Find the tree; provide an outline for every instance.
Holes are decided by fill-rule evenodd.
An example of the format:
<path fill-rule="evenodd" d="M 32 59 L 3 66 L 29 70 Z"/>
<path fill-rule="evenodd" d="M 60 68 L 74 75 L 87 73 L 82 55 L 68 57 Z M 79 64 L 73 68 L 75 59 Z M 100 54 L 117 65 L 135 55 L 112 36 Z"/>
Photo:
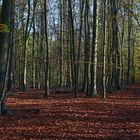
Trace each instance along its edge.
<path fill-rule="evenodd" d="M 47 20 L 48 14 L 46 13 L 48 13 L 47 9 L 48 11 L 47 6 L 47 2 L 48 1 L 44 0 L 44 10 L 45 24 L 45 35 L 46 45 L 45 43 L 46 47 L 46 62 L 45 77 L 45 94 L 48 98 L 49 94 L 49 54 L 48 39 L 48 29 L 46 28 L 48 28 L 47 24 L 48 26 L 48 21 Z"/>
<path fill-rule="evenodd" d="M 24 41 L 23 56 L 23 62 L 22 77 L 22 90 L 25 91 L 26 91 L 27 85 L 27 53 L 28 39 L 30 31 L 29 28 L 30 15 L 30 11 L 31 7 L 30 0 L 28 0 L 27 4 L 28 2 L 28 12 L 26 24 L 25 29 L 24 37 Z"/>
<path fill-rule="evenodd" d="M 14 45 L 15 47 L 14 42 L 14 36 L 15 22 L 14 13 L 15 15 L 15 1 L 13 0 L 11 2 L 11 11 L 10 15 L 11 13 L 10 22 L 11 20 L 10 29 L 10 40 L 9 44 L 11 48 L 10 51 L 9 66 L 8 74 L 8 78 L 7 89 L 9 90 L 15 88 L 15 70 L 14 72 L 15 64 L 15 50 Z"/>
<path fill-rule="evenodd" d="M 98 10 L 97 5 L 97 0 L 94 0 L 93 3 L 93 8 L 94 6 L 93 11 L 93 27 L 92 42 L 92 49 L 91 64 L 91 71 L 90 69 L 91 77 L 91 83 L 90 92 L 90 96 L 92 97 L 97 95 L 97 91 L 96 84 L 97 76 L 96 78 L 97 72 L 97 36 L 98 38 L 97 29 L 98 31 L 97 25 L 98 27 L 97 20 L 97 8 Z"/>
<path fill-rule="evenodd" d="M 4 99 L 5 97 L 6 83 L 8 68 L 9 54 L 10 50 L 9 41 L 9 33 L 1 33 L 0 31 L 0 39 L 1 43 L 0 50 L 0 115 L 5 113 L 6 112 L 6 108 Z M 10 26 L 10 17 L 11 13 L 10 15 L 11 9 L 11 1 L 9 0 L 3 0 L 2 4 L 1 21 L 2 24 L 6 24 L 9 28 Z"/>
<path fill-rule="evenodd" d="M 79 74 L 80 64 L 80 58 L 82 51 L 81 52 L 82 44 L 82 37 L 83 23 L 83 19 L 84 7 L 85 3 L 84 0 L 80 0 L 80 23 L 79 32 L 78 43 L 77 58 L 77 70 L 76 75 L 77 79 L 76 77 L 77 81 L 75 82 L 77 82 L 77 86 L 78 86 L 80 82 L 79 83 L 80 79 L 79 81 L 79 76 L 82 76 Z"/>
<path fill-rule="evenodd" d="M 128 45 L 128 49 L 127 54 L 128 52 L 128 56 L 127 60 L 128 58 L 127 67 L 127 84 L 131 83 L 130 82 L 130 76 L 131 72 L 130 74 L 131 70 L 130 72 L 131 66 L 131 50 L 132 38 L 131 40 L 132 36 L 131 38 L 132 30 L 132 14 L 129 8 L 127 9 L 128 19 L 128 40 L 127 41 Z M 133 5 L 133 0 L 130 1 L 130 0 L 128 1 L 128 5 L 129 7 Z"/>
<path fill-rule="evenodd" d="M 68 9 L 69 16 L 69 20 L 70 32 L 70 36 L 71 40 L 70 41 L 70 49 L 72 54 L 71 55 L 71 67 L 72 71 L 71 69 L 72 73 L 72 83 L 75 96 L 75 97 L 79 96 L 77 94 L 77 78 L 76 74 L 77 70 L 76 58 L 76 54 L 75 41 L 74 26 L 73 14 L 72 7 L 72 1 L 70 0 L 68 0 L 68 7 L 69 11 Z"/>
<path fill-rule="evenodd" d="M 108 9 L 110 14 L 109 17 L 110 21 L 109 22 L 109 37 L 108 41 L 109 49 L 109 74 L 108 91 L 119 90 L 120 88 L 120 57 L 119 48 L 118 31 L 119 31 L 118 26 L 118 19 L 117 21 L 118 15 L 118 8 L 117 10 L 118 1 L 110 0 L 109 1 L 109 7 Z"/>
<path fill-rule="evenodd" d="M 107 2 L 106 4 L 107 0 L 105 0 L 100 4 L 102 4 L 103 16 L 103 26 L 102 24 L 103 28 L 103 43 L 102 41 L 103 45 L 103 99 L 107 98 L 106 97 L 106 53 L 107 49 L 106 38 L 106 21 L 107 7 L 106 9 Z"/>
<path fill-rule="evenodd" d="M 85 2 L 85 14 L 84 19 L 85 17 L 85 24 L 84 22 L 85 28 L 84 26 L 85 30 L 85 44 L 84 53 L 85 57 L 84 60 L 85 58 L 84 62 L 85 60 L 84 67 L 84 87 L 83 85 L 84 90 L 87 94 L 88 96 L 89 94 L 89 81 L 90 81 L 89 77 L 90 79 L 89 74 L 89 69 L 90 53 L 90 25 L 89 16 L 90 6 L 90 2 L 91 1 L 87 0 Z"/>

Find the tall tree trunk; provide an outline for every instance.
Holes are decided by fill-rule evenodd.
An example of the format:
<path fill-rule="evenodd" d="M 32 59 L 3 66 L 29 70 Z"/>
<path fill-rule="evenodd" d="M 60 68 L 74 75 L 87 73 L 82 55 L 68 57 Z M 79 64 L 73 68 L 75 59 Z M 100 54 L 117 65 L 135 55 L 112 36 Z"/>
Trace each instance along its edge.
<path fill-rule="evenodd" d="M 133 38 L 132 43 L 132 83 L 135 83 L 135 42 Z"/>
<path fill-rule="evenodd" d="M 127 84 L 131 83 L 130 82 L 130 78 L 131 70 L 130 72 L 131 66 L 131 44 L 132 38 L 131 39 L 132 28 L 132 17 L 131 12 L 128 8 L 127 15 L 128 13 L 128 40 L 127 41 L 128 45 L 128 49 L 127 54 L 128 52 L 128 56 L 127 60 L 128 58 L 127 65 Z M 133 0 L 131 0 L 131 3 L 130 0 L 128 2 L 128 6 L 131 5 L 133 5 Z"/>
<path fill-rule="evenodd" d="M 45 96 L 49 97 L 50 96 L 49 91 L 49 53 L 48 38 L 48 20 L 47 19 L 48 15 L 48 11 L 47 0 L 44 0 L 44 9 L 45 23 L 45 35 L 46 45 L 45 43 L 46 47 L 46 63 L 45 78 Z"/>
<path fill-rule="evenodd" d="M 59 51 L 60 49 L 59 54 L 60 68 L 60 79 L 59 77 L 60 81 L 60 87 L 64 86 L 63 85 L 63 32 L 64 34 L 63 25 L 63 2 L 64 1 L 60 0 L 60 40 Z"/>
<path fill-rule="evenodd" d="M 110 3 L 110 10 L 111 16 L 110 14 L 111 18 L 111 36 L 112 34 L 111 39 L 111 46 L 110 50 L 111 54 L 111 68 L 112 66 L 111 72 L 110 87 L 111 89 L 109 90 L 116 90 L 120 89 L 120 56 L 119 52 L 118 37 L 118 25 L 117 21 L 118 23 L 117 19 L 118 13 L 117 5 L 118 1 L 111 0 L 109 1 Z"/>
<path fill-rule="evenodd" d="M 26 25 L 25 29 L 26 28 L 24 36 L 24 43 L 23 58 L 23 64 L 22 79 L 22 91 L 24 91 L 25 93 L 27 86 L 27 50 L 28 42 L 28 38 L 30 31 L 28 30 L 29 26 L 30 16 L 31 5 L 30 4 L 30 0 L 28 0 L 28 12 Z"/>
<path fill-rule="evenodd" d="M 4 102 L 5 95 L 6 81 L 7 77 L 8 63 L 9 58 L 8 58 L 10 50 L 9 45 L 9 33 L 1 33 L 0 31 L 0 38 L 1 42 L 0 51 L 0 115 L 6 112 L 5 101 Z M 11 0 L 3 0 L 2 5 L 1 22 L 2 24 L 6 24 L 9 28 L 10 24 L 10 17 L 11 13 L 10 15 L 11 9 Z"/>
<path fill-rule="evenodd" d="M 80 60 L 81 50 L 82 46 L 81 48 L 82 43 L 81 45 L 82 40 L 82 36 L 83 22 L 83 18 L 84 4 L 84 0 L 81 1 L 81 0 L 80 1 L 80 27 L 79 31 L 78 44 L 77 58 L 77 70 L 76 74 L 77 78 L 77 87 L 79 84 L 79 80 L 80 82 L 79 78 L 80 74 L 79 75 L 80 64 Z"/>
<path fill-rule="evenodd" d="M 91 75 L 91 83 L 90 92 L 90 96 L 92 97 L 97 95 L 96 83 L 97 77 L 96 78 L 97 72 L 97 35 L 98 37 L 97 30 L 98 30 L 97 25 L 98 27 L 97 22 L 97 0 L 93 0 L 93 8 L 94 6 L 93 11 L 93 28 L 92 43 L 92 50 L 91 63 L 91 67 L 90 71 Z"/>
<path fill-rule="evenodd" d="M 74 25 L 73 13 L 72 6 L 72 1 L 70 0 L 68 0 L 68 6 L 69 12 L 68 10 L 69 16 L 70 20 L 69 18 L 70 31 L 70 35 L 71 37 L 70 41 L 71 47 L 70 45 L 71 49 L 72 57 L 71 56 L 72 70 L 72 83 L 74 91 L 74 96 L 77 97 L 78 96 L 77 85 L 77 78 L 76 74 L 77 70 L 76 54 L 75 41 Z"/>
<path fill-rule="evenodd" d="M 36 29 L 35 18 L 35 14 L 37 2 L 37 0 L 34 0 L 33 3 L 33 39 L 32 37 L 33 41 L 32 55 L 33 60 L 32 65 L 32 88 L 35 88 L 36 72 L 36 71 L 35 64 L 36 66 L 35 59 L 35 52 L 36 48 L 35 50 L 36 42 L 35 43 L 36 35 Z"/>
<path fill-rule="evenodd" d="M 121 74 L 120 79 L 121 87 L 124 83 L 124 65 L 123 58 L 124 60 L 123 55 L 123 50 L 124 40 L 125 26 L 125 18 L 123 18 L 122 21 L 122 25 L 121 38 L 121 42 L 120 47 L 121 45 L 120 49 L 120 53 L 121 67 Z M 124 12 L 124 14 L 125 14 L 125 13 Z M 124 15 L 123 14 L 123 16 L 124 16 Z"/>
<path fill-rule="evenodd" d="M 90 54 L 90 28 L 89 17 L 89 13 L 90 7 L 89 0 L 86 0 L 85 3 L 85 49 L 84 47 L 85 51 L 84 49 L 85 53 L 84 51 L 85 55 L 85 59 L 84 70 L 84 87 L 83 85 L 84 90 L 88 96 L 89 94 L 89 68 Z"/>
<path fill-rule="evenodd" d="M 106 17 L 107 9 L 106 11 L 107 7 L 106 9 L 107 3 L 106 4 L 107 0 L 104 0 L 103 3 L 103 99 L 107 98 L 106 97 L 106 52 L 107 50 L 106 37 L 107 39 L 106 34 Z"/>
<path fill-rule="evenodd" d="M 9 67 L 8 74 L 8 80 L 7 89 L 9 90 L 13 88 L 15 88 L 15 74 L 14 70 L 15 66 L 14 68 L 15 63 L 13 62 L 15 62 L 14 58 L 15 60 L 15 55 L 14 40 L 14 30 L 15 26 L 14 28 L 15 24 L 14 26 L 15 22 L 14 18 L 15 14 L 15 0 L 12 0 L 11 2 L 12 8 L 11 6 L 11 11 L 10 15 L 11 13 L 11 18 L 10 20 L 11 24 L 10 29 L 10 43 L 9 45 L 11 46 L 10 55 Z"/>

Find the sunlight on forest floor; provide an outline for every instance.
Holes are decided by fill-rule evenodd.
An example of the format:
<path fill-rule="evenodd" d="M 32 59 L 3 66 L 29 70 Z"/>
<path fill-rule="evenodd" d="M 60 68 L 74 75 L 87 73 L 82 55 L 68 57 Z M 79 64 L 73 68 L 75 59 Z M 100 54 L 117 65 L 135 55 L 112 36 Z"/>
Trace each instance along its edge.
<path fill-rule="evenodd" d="M 108 98 L 104 102 L 100 97 L 94 98 L 86 98 L 83 94 L 77 99 L 72 98 L 72 93 L 52 93 L 52 97 L 49 99 L 45 99 L 43 95 L 43 91 L 36 91 L 30 90 L 25 93 L 19 92 L 21 91 L 16 91 L 17 94 L 9 93 L 7 100 L 8 108 L 11 114 L 9 115 L 0 117 L 0 139 L 12 140 L 15 139 L 61 139 L 73 139 L 77 140 L 88 139 L 93 139 L 97 140 L 101 139 L 110 140 L 140 140 L 140 85 L 131 85 L 124 88 L 121 92 L 117 92 L 108 96 Z"/>

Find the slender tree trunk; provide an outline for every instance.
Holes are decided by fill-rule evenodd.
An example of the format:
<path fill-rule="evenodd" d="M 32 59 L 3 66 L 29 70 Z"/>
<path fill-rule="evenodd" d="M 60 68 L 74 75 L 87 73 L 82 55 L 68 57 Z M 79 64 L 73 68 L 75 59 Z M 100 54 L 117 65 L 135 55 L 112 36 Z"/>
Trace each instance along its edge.
<path fill-rule="evenodd" d="M 133 38 L 132 43 L 132 83 L 135 83 L 135 42 Z"/>
<path fill-rule="evenodd" d="M 91 77 L 91 81 L 90 96 L 92 97 L 97 95 L 96 82 L 97 78 L 96 74 L 97 76 L 97 39 L 98 35 L 97 32 L 98 30 L 97 25 L 98 27 L 97 20 L 98 22 L 97 15 L 97 0 L 94 0 L 93 5 L 94 9 L 93 7 L 93 30 L 92 45 L 92 49 L 91 64 L 91 71 L 90 69 Z"/>
<path fill-rule="evenodd" d="M 77 78 L 76 77 L 77 81 L 76 80 L 77 84 L 78 87 L 79 83 L 80 80 L 79 79 L 80 73 L 79 75 L 80 63 L 80 59 L 81 51 L 81 47 L 82 43 L 81 45 L 82 38 L 82 34 L 83 24 L 83 18 L 84 4 L 84 0 L 81 1 L 81 0 L 80 1 L 80 27 L 79 32 L 78 45 L 77 59 L 77 70 L 76 74 Z"/>
<path fill-rule="evenodd" d="M 50 96 L 49 91 L 49 53 L 48 38 L 48 23 L 47 19 L 48 15 L 48 11 L 47 0 L 44 0 L 44 9 L 45 23 L 45 33 L 46 45 L 45 43 L 46 47 L 46 63 L 45 78 L 45 96 L 49 97 Z"/>
<path fill-rule="evenodd" d="M 10 23 L 11 23 L 10 30 L 10 44 L 11 48 L 10 53 L 10 60 L 9 65 L 8 76 L 8 80 L 7 89 L 9 90 L 15 87 L 15 79 L 14 81 L 15 77 L 14 66 L 15 65 L 14 62 L 15 55 L 14 40 L 14 28 L 15 20 L 14 22 L 15 7 L 15 0 L 12 0 L 11 3 L 12 7 L 11 8 L 11 14 L 10 12 L 11 16 Z"/>
<path fill-rule="evenodd" d="M 60 53 L 59 57 L 60 61 L 59 59 L 60 63 L 60 79 L 59 77 L 60 81 L 60 87 L 64 86 L 63 85 L 63 32 L 64 34 L 63 25 L 63 2 L 64 1 L 60 0 L 60 28 L 61 26 L 60 31 L 60 42 L 59 51 L 60 49 L 59 55 Z"/>
<path fill-rule="evenodd" d="M 106 52 L 107 50 L 106 37 L 107 39 L 106 34 L 106 17 L 107 9 L 106 11 L 107 7 L 106 9 L 107 3 L 106 4 L 107 0 L 104 0 L 103 5 L 104 9 L 103 7 L 103 99 L 106 99 Z"/>
<path fill-rule="evenodd" d="M 125 27 L 125 19 L 122 19 L 122 25 L 121 38 L 121 44 L 119 45 L 121 45 L 120 49 L 120 53 L 121 67 L 121 75 L 120 79 L 121 87 L 124 83 L 124 68 L 123 55 L 122 56 L 123 52 L 124 39 Z"/>
<path fill-rule="evenodd" d="M 34 0 L 33 3 L 33 42 L 32 55 L 33 60 L 32 65 L 32 88 L 35 88 L 36 72 L 35 64 L 36 65 L 35 58 L 35 54 L 36 48 L 35 50 L 36 43 L 35 41 L 36 37 L 36 29 L 35 25 L 36 27 L 35 20 L 35 14 L 37 2 L 37 0 Z"/>
<path fill-rule="evenodd" d="M 128 58 L 127 65 L 127 84 L 130 84 L 130 79 L 131 69 L 130 71 L 131 67 L 131 43 L 132 37 L 131 39 L 132 27 L 132 16 L 130 11 L 129 8 L 127 12 L 128 16 L 128 40 L 127 41 L 128 45 L 128 49 L 127 54 L 128 52 L 128 56 L 127 60 Z M 133 0 L 131 0 L 131 3 L 130 0 L 128 2 L 129 5 L 133 5 Z"/>
<path fill-rule="evenodd" d="M 76 77 L 77 68 L 76 55 L 75 40 L 74 25 L 73 13 L 72 6 L 72 1 L 70 0 L 68 0 L 69 15 L 70 20 L 69 18 L 70 26 L 70 34 L 71 38 L 70 42 L 71 46 L 72 57 L 71 61 L 72 60 L 71 64 L 72 62 L 72 79 L 73 79 L 72 81 L 73 85 L 72 83 L 74 91 L 74 96 L 77 97 L 78 96 L 77 85 L 77 75 Z"/>
<path fill-rule="evenodd" d="M 85 93 L 86 91 L 87 96 L 89 96 L 89 81 L 90 83 L 89 74 L 89 68 L 90 54 L 90 31 L 89 16 L 89 12 L 90 8 L 89 4 L 89 0 L 86 0 L 85 3 L 85 49 L 84 47 L 85 51 L 84 49 L 85 53 L 84 51 L 85 55 L 85 59 L 84 70 L 84 86 L 83 86 Z"/>
<path fill-rule="evenodd" d="M 27 53 L 28 39 L 29 31 L 28 31 L 30 16 L 30 8 L 31 10 L 30 0 L 28 0 L 28 14 L 27 18 L 26 27 L 24 28 L 26 28 L 24 36 L 24 43 L 23 58 L 23 64 L 22 79 L 22 91 L 25 92 L 27 87 Z"/>

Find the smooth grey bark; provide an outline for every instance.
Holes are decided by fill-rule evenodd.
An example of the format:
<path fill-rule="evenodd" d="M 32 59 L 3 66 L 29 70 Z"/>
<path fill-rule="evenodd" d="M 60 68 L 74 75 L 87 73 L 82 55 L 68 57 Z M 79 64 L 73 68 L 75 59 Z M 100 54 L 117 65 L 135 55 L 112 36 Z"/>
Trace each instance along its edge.
<path fill-rule="evenodd" d="M 97 76 L 97 35 L 98 37 L 97 30 L 98 30 L 97 25 L 98 27 L 97 20 L 98 20 L 97 17 L 97 0 L 94 0 L 93 3 L 93 8 L 94 6 L 93 11 L 93 26 L 92 24 L 93 28 L 92 43 L 92 50 L 91 63 L 91 67 L 90 72 L 91 76 L 90 95 L 92 97 L 97 95 L 96 81 L 97 79 L 96 74 Z"/>
<path fill-rule="evenodd" d="M 30 31 L 29 29 L 28 31 L 30 18 L 31 10 L 31 5 L 30 0 L 28 0 L 27 4 L 28 2 L 28 12 L 26 24 L 24 37 L 24 41 L 23 56 L 23 62 L 22 77 L 22 82 L 21 80 L 22 84 L 22 91 L 25 92 L 27 87 L 27 50 L 28 42 L 28 38 Z"/>

